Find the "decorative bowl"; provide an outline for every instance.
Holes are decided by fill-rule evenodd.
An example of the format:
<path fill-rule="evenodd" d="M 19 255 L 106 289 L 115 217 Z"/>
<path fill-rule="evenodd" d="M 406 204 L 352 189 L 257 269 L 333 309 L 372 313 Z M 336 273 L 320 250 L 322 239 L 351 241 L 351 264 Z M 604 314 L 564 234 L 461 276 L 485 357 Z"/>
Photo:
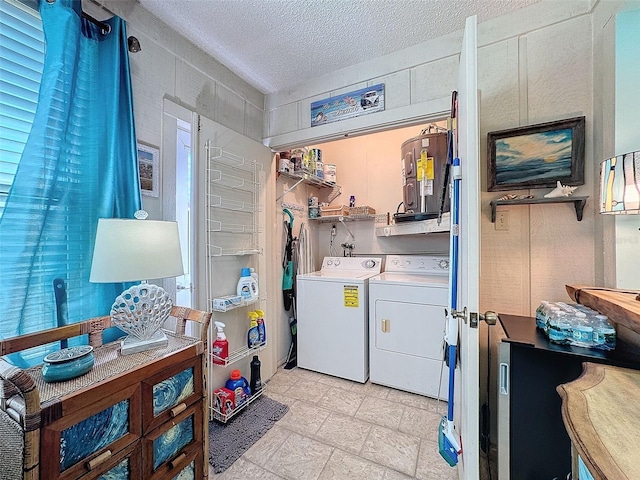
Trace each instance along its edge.
<path fill-rule="evenodd" d="M 51 353 L 44 357 L 43 361 L 42 374 L 44 380 L 49 383 L 63 381 L 78 377 L 88 372 L 93 368 L 94 362 L 93 346 L 84 345 L 67 348 Z"/>

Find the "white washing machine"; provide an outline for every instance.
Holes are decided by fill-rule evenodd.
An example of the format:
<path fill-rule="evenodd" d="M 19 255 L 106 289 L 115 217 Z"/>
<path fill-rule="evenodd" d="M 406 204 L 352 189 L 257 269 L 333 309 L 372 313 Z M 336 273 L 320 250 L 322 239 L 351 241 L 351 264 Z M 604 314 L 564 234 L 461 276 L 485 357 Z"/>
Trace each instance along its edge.
<path fill-rule="evenodd" d="M 381 272 L 381 258 L 361 257 L 325 257 L 320 271 L 297 275 L 297 363 L 299 367 L 363 383 L 369 378 L 369 343 L 368 338 L 369 326 L 368 279 Z"/>
<path fill-rule="evenodd" d="M 443 360 L 443 349 L 446 318 L 445 311 L 449 297 L 449 258 L 444 256 L 387 255 L 385 272 L 369 279 L 370 324 L 370 376 L 371 382 L 435 398 L 448 399 L 448 369 Z"/>

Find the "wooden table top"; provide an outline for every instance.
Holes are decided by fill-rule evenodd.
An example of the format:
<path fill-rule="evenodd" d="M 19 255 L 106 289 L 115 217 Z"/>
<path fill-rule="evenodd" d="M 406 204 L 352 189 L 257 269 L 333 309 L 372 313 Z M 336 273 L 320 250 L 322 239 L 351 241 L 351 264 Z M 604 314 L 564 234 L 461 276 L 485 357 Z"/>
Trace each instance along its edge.
<path fill-rule="evenodd" d="M 636 333 L 640 334 L 640 291 L 632 290 L 623 290 L 597 287 L 566 285 L 566 291 L 572 299 L 597 311 L 608 316 L 615 323 L 623 325 Z"/>
<path fill-rule="evenodd" d="M 583 374 L 574 381 L 558 386 L 557 390 L 563 399 L 562 408 L 563 421 L 573 445 L 595 479 L 620 480 L 640 480 L 640 416 L 637 411 L 640 407 L 640 371 L 592 363 L 585 363 Z"/>

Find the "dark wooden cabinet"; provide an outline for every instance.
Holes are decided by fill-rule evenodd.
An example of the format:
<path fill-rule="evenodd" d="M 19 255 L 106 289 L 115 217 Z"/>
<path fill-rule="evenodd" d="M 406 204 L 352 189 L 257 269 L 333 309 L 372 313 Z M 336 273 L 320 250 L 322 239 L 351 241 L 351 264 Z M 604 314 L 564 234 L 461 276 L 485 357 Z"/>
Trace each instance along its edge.
<path fill-rule="evenodd" d="M 93 478 L 97 469 L 106 472 L 102 465 L 107 463 L 123 470 L 123 478 L 153 480 L 164 478 L 188 465 L 187 459 L 192 458 L 200 471 L 203 467 L 204 457 L 203 443 L 205 394 L 203 388 L 202 364 L 203 344 L 195 339 L 190 344 L 178 345 L 186 340 L 170 336 L 170 347 L 122 357 L 109 350 L 109 345 L 96 349 L 96 364 L 92 373 L 98 377 L 107 376 L 90 385 L 79 385 L 57 398 L 48 399 L 49 391 L 66 388 L 62 383 L 41 385 L 40 392 L 44 393 L 41 432 L 41 478 L 67 480 L 79 478 Z M 37 369 L 30 372 L 38 384 Z M 121 452 L 130 452 L 122 458 Z"/>
<path fill-rule="evenodd" d="M 175 478 L 200 480 L 207 477 L 208 439 L 207 435 L 208 417 L 205 340 L 211 313 L 173 306 L 172 315 L 176 321 L 176 333 L 167 331 L 168 346 L 122 356 L 119 341 L 101 345 L 102 330 L 111 326 L 110 317 L 100 317 L 75 324 L 21 337 L 0 341 L 0 354 L 7 354 L 87 333 L 94 348 L 95 362 L 90 371 L 74 379 L 52 383 L 44 382 L 41 365 L 24 370 L 13 366 L 0 356 L 0 432 L 12 432 L 11 436 L 3 435 L 0 441 L 2 451 L 17 451 L 7 470 L 17 477 L 20 470 L 24 479 L 33 480 L 117 478 L 135 480 L 170 480 Z M 200 339 L 183 335 L 186 320 L 199 323 Z"/>
<path fill-rule="evenodd" d="M 611 352 L 550 343 L 542 332 L 536 329 L 535 318 L 500 314 L 499 319 L 506 335 L 499 344 L 498 405 L 498 467 L 500 480 L 532 480 L 566 478 L 571 469 L 571 443 L 564 426 L 561 413 L 562 403 L 556 389 L 558 385 L 572 381 L 580 376 L 583 362 L 601 363 L 640 369 L 640 351 L 618 339 L 617 348 Z"/>

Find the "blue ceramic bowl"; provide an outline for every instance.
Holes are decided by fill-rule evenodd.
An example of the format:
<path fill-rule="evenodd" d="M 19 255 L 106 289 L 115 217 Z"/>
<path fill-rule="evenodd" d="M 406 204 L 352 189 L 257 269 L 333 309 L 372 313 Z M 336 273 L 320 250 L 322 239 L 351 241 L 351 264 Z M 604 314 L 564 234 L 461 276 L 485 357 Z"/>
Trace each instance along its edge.
<path fill-rule="evenodd" d="M 71 347 L 57 351 L 44 357 L 42 371 L 43 379 L 47 382 L 57 382 L 72 379 L 84 374 L 90 371 L 94 364 L 94 359 L 93 346 L 81 346 Z"/>

